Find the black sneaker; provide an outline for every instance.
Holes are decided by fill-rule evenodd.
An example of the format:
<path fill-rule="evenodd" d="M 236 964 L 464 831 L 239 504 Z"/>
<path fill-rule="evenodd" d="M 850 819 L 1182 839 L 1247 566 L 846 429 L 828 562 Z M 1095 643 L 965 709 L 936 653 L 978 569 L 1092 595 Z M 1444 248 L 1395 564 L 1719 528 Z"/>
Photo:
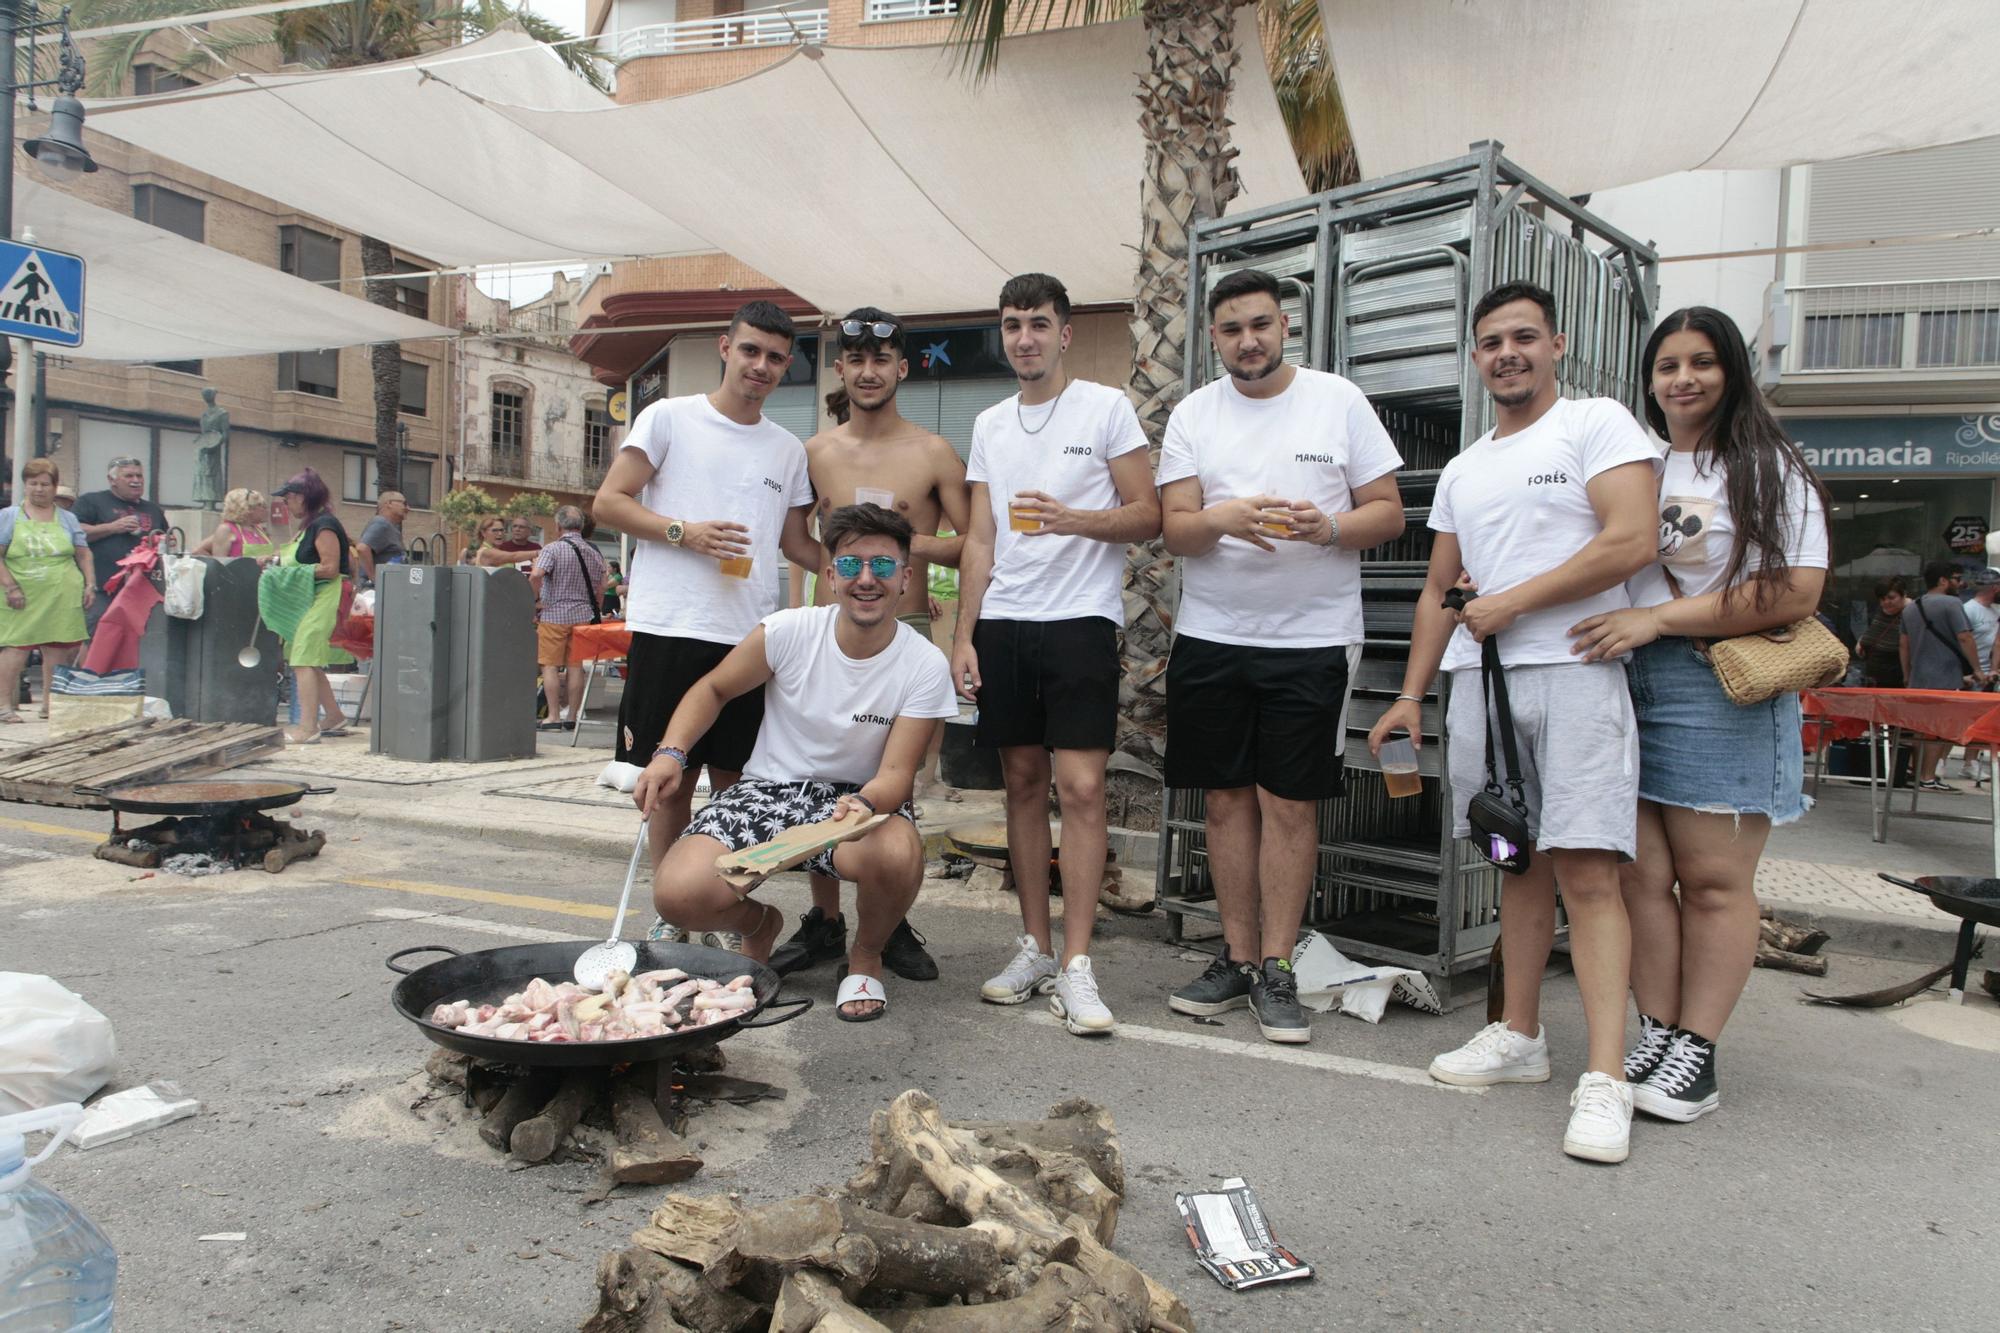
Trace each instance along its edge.
<path fill-rule="evenodd" d="M 927 981 L 938 979 L 939 974 L 937 963 L 925 947 L 927 941 L 911 927 L 906 918 L 898 923 L 885 944 L 882 953 L 884 964 L 904 980 Z"/>
<path fill-rule="evenodd" d="M 1642 1012 L 1639 1016 L 1639 1039 L 1624 1057 L 1623 1068 L 1626 1082 L 1636 1084 L 1648 1077 L 1657 1066 L 1669 1047 L 1674 1030 L 1672 1026 L 1661 1023 Z"/>
<path fill-rule="evenodd" d="M 1634 1107 L 1655 1117 L 1683 1122 L 1692 1121 L 1715 1109 L 1719 1103 L 1715 1045 L 1690 1032 L 1675 1029 L 1665 1054 L 1645 1080 L 1632 1086 Z"/>
<path fill-rule="evenodd" d="M 847 950 L 847 932 L 844 917 L 837 916 L 829 921 L 818 907 L 814 907 L 802 916 L 800 926 L 793 936 L 774 951 L 769 964 L 774 971 L 782 976 L 845 957 Z"/>
<path fill-rule="evenodd" d="M 1232 960 L 1226 944 L 1222 952 L 1197 979 L 1173 992 L 1168 999 L 1168 1006 L 1176 1012 L 1196 1016 L 1214 1016 L 1249 1003 L 1255 969 L 1247 963 Z"/>
<path fill-rule="evenodd" d="M 1274 1042 L 1295 1044 L 1309 1042 L 1310 1030 L 1307 1019 L 1298 999 L 1296 981 L 1288 959 L 1266 958 L 1260 972 L 1252 972 L 1250 1006 L 1266 1039 Z"/>

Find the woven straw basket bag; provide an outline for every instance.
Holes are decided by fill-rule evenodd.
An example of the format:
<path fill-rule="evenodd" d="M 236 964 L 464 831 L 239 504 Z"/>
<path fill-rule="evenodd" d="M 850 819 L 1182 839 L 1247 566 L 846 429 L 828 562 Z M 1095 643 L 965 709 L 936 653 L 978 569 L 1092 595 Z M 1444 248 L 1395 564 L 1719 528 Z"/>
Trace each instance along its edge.
<path fill-rule="evenodd" d="M 1791 625 L 1710 642 L 1704 651 L 1726 696 L 1737 706 L 1756 705 L 1788 692 L 1830 686 L 1843 677 L 1850 659 L 1844 644 L 1818 620 L 1810 617 Z"/>

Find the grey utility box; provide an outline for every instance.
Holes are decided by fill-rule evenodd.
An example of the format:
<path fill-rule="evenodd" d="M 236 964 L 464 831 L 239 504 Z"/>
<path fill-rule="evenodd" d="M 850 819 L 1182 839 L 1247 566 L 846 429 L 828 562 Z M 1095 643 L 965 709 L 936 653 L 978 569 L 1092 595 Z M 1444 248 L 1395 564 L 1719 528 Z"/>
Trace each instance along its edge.
<path fill-rule="evenodd" d="M 396 758 L 426 762 L 442 760 L 488 761 L 532 756 L 535 752 L 534 688 L 537 671 L 533 595 L 526 578 L 513 568 L 491 571 L 465 566 L 387 565 L 377 573 L 375 711 L 371 727 L 371 750 Z"/>
<path fill-rule="evenodd" d="M 450 758 L 448 715 L 453 683 L 449 667 L 454 583 L 451 569 L 412 564 L 386 566 L 376 572 L 376 655 L 374 659 L 374 714 L 371 726 L 371 750 L 401 759 L 429 762 Z"/>
<path fill-rule="evenodd" d="M 199 558 L 204 567 L 202 617 L 192 620 L 169 617 L 161 605 L 152 610 L 139 651 L 148 693 L 166 700 L 175 717 L 204 722 L 272 723 L 276 715 L 278 674 L 283 668 L 282 644 L 275 633 L 262 625 L 257 612 L 258 563 L 254 558 Z M 237 657 L 253 640 L 262 657 L 256 668 L 242 668 Z"/>
<path fill-rule="evenodd" d="M 536 753 L 535 697 L 537 638 L 533 593 L 527 578 L 511 566 L 490 570 L 458 565 L 450 569 L 454 580 L 451 609 L 453 682 L 448 727 L 452 757 L 472 762 L 529 757 Z"/>

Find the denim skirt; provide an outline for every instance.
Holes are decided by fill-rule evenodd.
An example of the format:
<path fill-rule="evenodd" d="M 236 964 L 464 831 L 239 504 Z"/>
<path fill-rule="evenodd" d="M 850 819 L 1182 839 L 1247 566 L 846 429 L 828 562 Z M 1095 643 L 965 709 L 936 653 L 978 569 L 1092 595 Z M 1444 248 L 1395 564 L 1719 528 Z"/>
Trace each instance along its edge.
<path fill-rule="evenodd" d="M 1640 742 L 1639 795 L 1644 800 L 1706 812 L 1769 816 L 1775 826 L 1798 820 L 1809 804 L 1803 793 L 1803 754 L 1799 697 L 1791 692 L 1749 707 L 1732 704 L 1690 639 L 1670 636 L 1636 650 L 1628 662 L 1627 679 L 1632 698 Z"/>

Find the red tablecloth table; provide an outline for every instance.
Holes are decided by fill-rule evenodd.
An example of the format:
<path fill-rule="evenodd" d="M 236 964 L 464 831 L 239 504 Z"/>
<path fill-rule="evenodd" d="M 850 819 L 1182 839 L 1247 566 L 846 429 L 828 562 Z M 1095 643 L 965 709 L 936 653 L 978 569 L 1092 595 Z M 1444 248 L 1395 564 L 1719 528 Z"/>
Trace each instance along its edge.
<path fill-rule="evenodd" d="M 573 627 L 569 659 L 572 664 L 612 659 L 620 659 L 628 656 L 632 635 L 623 621 L 607 621 L 597 624 L 580 624 Z"/>
<path fill-rule="evenodd" d="M 2000 694 L 1986 692 L 1834 687 L 1801 692 L 1802 709 L 1808 721 L 1819 720 L 1834 734 L 1862 734 L 1873 727 L 1886 730 L 1889 762 L 1882 762 L 1882 747 L 1870 742 L 1870 785 L 1874 815 L 1873 840 L 1886 842 L 1895 756 L 1904 732 L 1965 745 L 2000 744 Z M 1908 817 L 2000 825 L 2000 781 L 1991 781 L 1992 819 L 1920 811 L 1914 781 Z M 1995 844 L 1995 874 L 2000 876 L 2000 843 Z"/>

